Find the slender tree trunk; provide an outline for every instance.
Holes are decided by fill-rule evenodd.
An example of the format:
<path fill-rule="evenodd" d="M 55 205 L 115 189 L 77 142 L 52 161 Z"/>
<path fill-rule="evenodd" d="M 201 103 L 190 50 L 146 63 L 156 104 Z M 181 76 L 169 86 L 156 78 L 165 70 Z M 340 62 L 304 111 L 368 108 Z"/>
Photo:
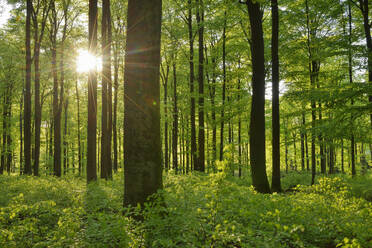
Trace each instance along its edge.
<path fill-rule="evenodd" d="M 271 188 L 273 192 L 281 192 L 280 169 L 280 124 L 279 101 L 279 58 L 278 54 L 279 40 L 279 23 L 278 4 L 277 0 L 271 0 L 272 16 L 272 42 L 271 46 L 272 54 L 272 184 Z"/>
<path fill-rule="evenodd" d="M 194 80 L 194 39 L 192 25 L 192 0 L 188 0 L 188 20 L 187 25 L 188 23 L 189 41 L 189 53 L 190 81 L 190 86 L 191 106 L 190 110 L 191 132 L 191 169 L 195 167 L 194 166 L 197 162 L 197 147 L 196 142 L 195 109 L 195 103 Z"/>
<path fill-rule="evenodd" d="M 238 172 L 239 173 L 238 175 L 240 179 L 242 175 L 242 151 L 241 134 L 241 117 L 239 114 L 238 121 L 238 165 L 239 163 Z M 241 98 L 241 82 L 239 78 L 238 83 L 238 100 L 240 104 Z M 240 58 L 239 60 L 239 69 L 240 67 Z"/>
<path fill-rule="evenodd" d="M 195 170 L 203 172 L 205 171 L 205 141 L 204 118 L 204 11 L 203 0 L 198 0 L 197 14 L 196 16 L 198 28 L 199 44 L 199 49 L 198 47 L 199 53 L 198 78 L 199 94 L 198 109 L 199 111 L 198 116 L 199 124 L 198 143 L 199 147 L 198 154 L 198 160 L 195 164 Z"/>
<path fill-rule="evenodd" d="M 344 141 L 345 140 L 341 139 L 341 170 L 343 174 L 345 172 L 344 167 Z"/>
<path fill-rule="evenodd" d="M 40 139 L 41 119 L 41 115 L 42 111 L 40 101 L 40 79 L 39 60 L 40 44 L 38 40 L 38 33 L 37 28 L 38 24 L 34 25 L 35 38 L 34 59 L 35 83 L 35 90 L 34 94 L 35 100 L 34 106 L 35 104 L 35 150 L 34 161 L 33 172 L 34 176 L 39 176 L 39 169 L 40 147 Z"/>
<path fill-rule="evenodd" d="M 7 99 L 6 106 L 7 104 L 7 138 L 6 136 L 7 142 L 7 164 L 6 162 L 7 171 L 8 175 L 10 175 L 12 162 L 12 153 L 13 155 L 11 132 L 11 110 L 12 106 L 10 98 L 11 98 L 10 91 L 7 97 Z"/>
<path fill-rule="evenodd" d="M 309 159 L 309 155 L 308 142 L 307 133 L 305 132 L 305 146 L 306 162 L 306 170 L 309 171 L 310 171 Z"/>
<path fill-rule="evenodd" d="M 112 162 L 112 155 L 111 157 L 112 149 L 112 127 L 113 123 L 112 104 L 112 82 L 111 61 L 111 54 L 112 38 L 111 17 L 110 0 L 107 0 L 107 5 L 108 11 L 107 9 L 108 14 L 106 19 L 107 19 L 108 36 L 107 39 L 107 68 L 108 90 L 108 132 L 107 130 L 108 135 L 107 140 L 108 138 L 107 147 L 107 153 L 108 175 L 109 179 L 112 179 L 112 173 L 113 169 Z"/>
<path fill-rule="evenodd" d="M 168 140 L 168 93 L 168 79 L 170 67 L 168 63 L 166 66 L 166 72 L 162 71 L 163 73 L 163 78 L 162 76 L 163 81 L 164 93 L 164 166 L 166 171 L 170 169 L 169 163 L 169 159 Z"/>
<path fill-rule="evenodd" d="M 172 157 L 173 159 L 172 164 L 176 174 L 178 173 L 178 143 L 178 115 L 177 96 L 177 85 L 176 68 L 176 64 L 174 61 L 173 66 L 173 129 L 173 133 L 172 138 L 173 136 L 172 145 Z"/>
<path fill-rule="evenodd" d="M 19 155 L 20 161 L 20 166 L 19 164 L 20 170 L 20 175 L 24 174 L 23 173 L 23 129 L 22 131 L 23 123 L 23 117 L 22 113 L 23 109 L 24 95 L 24 85 L 22 88 L 22 97 L 20 103 L 19 121 L 20 135 L 20 157 Z"/>
<path fill-rule="evenodd" d="M 301 142 L 301 168 L 303 172 L 305 169 L 305 113 L 303 113 L 302 116 L 302 129 L 300 134 Z"/>
<path fill-rule="evenodd" d="M 81 175 L 82 169 L 82 158 L 81 141 L 80 123 L 80 101 L 78 85 L 78 81 L 76 78 L 75 90 L 76 90 L 77 108 L 77 128 L 78 134 L 77 132 L 78 138 L 78 169 L 79 175 Z"/>
<path fill-rule="evenodd" d="M 128 5 L 128 13 L 125 60 L 125 74 L 124 89 L 125 93 L 124 104 L 124 118 L 126 122 L 124 126 L 124 157 L 125 161 L 124 174 L 124 206 L 137 206 L 139 203 L 142 207 L 149 197 L 162 187 L 161 147 L 160 124 L 160 97 L 159 76 L 160 54 L 161 18 L 162 0 L 156 0 L 149 1 L 145 0 L 129 0 Z"/>
<path fill-rule="evenodd" d="M 296 141 L 296 136 L 294 133 L 293 137 L 293 141 L 294 157 L 293 156 L 294 163 L 294 167 L 297 172 L 297 156 Z"/>
<path fill-rule="evenodd" d="M 349 45 L 348 54 L 348 66 L 349 78 L 349 82 L 352 86 L 353 82 L 352 59 L 352 52 L 351 48 L 352 42 L 352 19 L 351 4 L 349 0 L 348 2 L 348 14 L 349 34 L 348 41 Z M 351 113 L 351 138 L 350 136 L 351 144 L 351 159 L 352 175 L 354 176 L 356 175 L 355 158 L 355 153 L 354 149 L 355 145 L 354 133 L 353 132 L 354 121 L 354 117 Z M 354 105 L 354 101 L 355 100 L 351 99 L 351 105 Z"/>
<path fill-rule="evenodd" d="M 315 65 L 312 60 L 312 53 L 310 44 L 311 42 L 311 31 L 310 22 L 309 11 L 308 0 L 305 0 L 305 5 L 307 29 L 307 45 L 309 56 L 309 69 L 311 89 L 314 90 L 315 88 L 315 80 L 314 75 L 315 69 L 312 67 Z M 312 124 L 311 122 L 312 128 L 311 150 L 311 166 L 312 176 L 311 185 L 315 184 L 316 166 L 315 142 L 316 138 L 315 132 L 316 110 L 316 104 L 314 100 L 311 100 L 311 106 L 312 112 L 311 110 L 312 118 Z"/>
<path fill-rule="evenodd" d="M 67 96 L 64 103 L 64 124 L 63 141 L 63 164 L 64 170 L 63 174 L 66 175 L 68 168 L 68 152 L 67 129 L 68 113 L 68 101 Z"/>
<path fill-rule="evenodd" d="M 53 129 L 54 137 L 54 175 L 60 178 L 61 174 L 61 110 L 59 106 L 59 87 L 57 71 L 56 65 L 57 61 L 56 40 L 56 33 L 57 31 L 55 27 L 57 25 L 55 19 L 53 24 L 54 28 L 54 32 L 52 42 L 52 63 L 53 85 L 53 114 L 54 118 L 53 123 L 54 131 Z"/>
<path fill-rule="evenodd" d="M 24 173 L 30 176 L 32 172 L 31 167 L 31 62 L 32 64 L 31 55 L 31 46 L 30 42 L 31 32 L 31 17 L 33 8 L 32 5 L 32 0 L 27 0 L 26 23 L 26 70 L 25 94 L 24 99 L 24 150 L 25 162 Z"/>
<path fill-rule="evenodd" d="M 4 172 L 6 161 L 6 137 L 7 123 L 6 116 L 7 118 L 6 107 L 6 98 L 7 92 L 5 92 L 2 98 L 3 98 L 3 107 L 2 112 L 3 110 L 2 117 L 2 140 L 1 159 L 0 170 L 0 174 L 1 176 Z"/>
<path fill-rule="evenodd" d="M 119 78 L 119 67 L 118 52 L 119 52 L 117 47 L 114 51 L 114 97 L 113 118 L 113 152 L 114 154 L 113 169 L 115 173 L 118 171 L 118 145 L 117 141 L 118 137 L 117 130 L 117 111 L 118 99 L 119 81 L 118 76 Z"/>
<path fill-rule="evenodd" d="M 227 14 L 225 10 L 224 15 L 224 22 L 222 38 L 223 40 L 222 50 L 223 70 L 223 76 L 222 95 L 222 104 L 221 115 L 220 134 L 220 161 L 223 161 L 223 157 L 224 139 L 224 113 L 225 115 L 224 107 L 226 95 L 226 46 L 226 36 Z"/>
<path fill-rule="evenodd" d="M 97 77 L 96 70 L 90 70 L 88 78 L 88 120 L 87 157 L 87 182 L 94 181 L 97 179 L 97 174 L 96 165 L 97 161 L 96 154 L 96 145 L 97 137 L 96 139 L 97 119 Z M 90 54 L 95 55 L 97 48 L 97 0 L 89 0 L 89 50 Z"/>
<path fill-rule="evenodd" d="M 251 45 L 252 63 L 252 70 L 253 74 L 252 81 L 252 92 L 253 90 L 252 100 L 250 126 L 250 156 L 251 162 L 252 184 L 258 192 L 265 193 L 270 193 L 270 187 L 268 181 L 266 172 L 265 151 L 265 113 L 264 109 L 265 105 L 265 75 L 264 52 L 264 45 L 262 23 L 263 12 L 262 11 L 259 3 L 253 3 L 252 0 L 248 0 L 247 3 L 249 15 L 252 41 Z"/>

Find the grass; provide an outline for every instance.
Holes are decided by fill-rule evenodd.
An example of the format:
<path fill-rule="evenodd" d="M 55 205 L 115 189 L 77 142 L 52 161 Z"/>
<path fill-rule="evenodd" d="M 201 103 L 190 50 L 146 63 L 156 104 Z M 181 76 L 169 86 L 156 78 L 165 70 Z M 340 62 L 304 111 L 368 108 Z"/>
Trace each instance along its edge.
<path fill-rule="evenodd" d="M 130 210 L 122 208 L 123 196 L 123 174 L 116 175 L 113 181 L 100 181 L 86 186 L 85 180 L 78 177 L 69 176 L 60 179 L 53 177 L 0 176 L 0 247 L 372 247 L 372 208 L 371 197 L 372 175 L 354 178 L 343 175 L 328 177 L 318 177 L 317 185 L 311 186 L 307 185 L 311 177 L 308 173 L 283 173 L 283 189 L 294 188 L 290 193 L 266 195 L 257 194 L 250 185 L 250 180 L 227 177 L 224 172 L 209 175 L 195 174 L 186 176 L 169 174 L 164 179 L 163 197 L 165 204 L 157 200 L 147 206 L 143 213 L 144 220 L 140 222 L 134 220 L 129 217 Z"/>

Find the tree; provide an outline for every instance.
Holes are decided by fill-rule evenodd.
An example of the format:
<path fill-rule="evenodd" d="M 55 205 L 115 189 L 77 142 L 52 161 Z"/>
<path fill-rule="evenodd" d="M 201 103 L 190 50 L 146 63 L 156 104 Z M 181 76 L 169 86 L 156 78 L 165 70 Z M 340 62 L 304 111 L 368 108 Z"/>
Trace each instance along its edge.
<path fill-rule="evenodd" d="M 25 159 L 24 173 L 29 175 L 32 173 L 31 166 L 31 62 L 32 64 L 31 55 L 31 18 L 33 6 L 32 5 L 32 0 L 27 0 L 26 23 L 26 37 L 25 41 L 26 45 L 26 76 L 25 85 L 24 108 L 24 153 Z"/>
<path fill-rule="evenodd" d="M 48 15 L 51 7 L 51 1 L 38 1 L 36 6 L 33 10 L 33 16 L 32 14 L 34 33 L 34 59 L 33 57 L 35 76 L 35 94 L 34 92 L 35 98 L 35 147 L 34 164 L 33 168 L 35 177 L 39 175 L 39 169 L 40 147 L 40 135 L 41 121 L 42 107 L 40 103 L 40 70 L 39 65 L 40 59 L 40 50 L 41 44 L 43 37 Z M 40 34 L 39 31 L 39 25 L 38 16 L 40 10 L 42 10 L 40 28 Z"/>
<path fill-rule="evenodd" d="M 96 140 L 97 118 L 97 80 L 96 69 L 89 70 L 88 81 L 88 128 L 87 147 L 88 145 L 87 154 L 87 182 L 93 181 L 97 179 L 96 170 Z M 90 54 L 95 55 L 97 50 L 97 0 L 89 0 L 89 50 Z"/>
<path fill-rule="evenodd" d="M 252 0 L 248 0 L 246 3 L 248 10 L 250 23 L 251 39 L 252 69 L 253 74 L 252 79 L 252 94 L 251 117 L 249 134 L 250 132 L 250 147 L 251 145 L 250 154 L 251 162 L 252 184 L 258 192 L 265 193 L 270 193 L 270 187 L 267 179 L 265 157 L 265 119 L 265 75 L 264 52 L 264 46 L 262 22 L 263 12 L 258 2 L 253 2 Z"/>
<path fill-rule="evenodd" d="M 198 112 L 199 122 L 198 144 L 199 146 L 198 155 L 198 159 L 195 164 L 195 170 L 205 172 L 205 141 L 204 118 L 204 10 L 203 1 L 199 0 L 198 2 L 196 19 L 197 19 L 198 30 L 199 40 L 199 46 L 198 50 L 199 54 L 198 74 L 199 98 L 198 104 L 199 114 Z"/>
<path fill-rule="evenodd" d="M 272 58 L 272 147 L 273 145 L 272 152 L 272 191 L 277 192 L 281 192 L 280 171 L 280 127 L 279 104 L 279 66 L 278 47 L 279 19 L 278 8 L 278 4 L 277 0 L 271 0 L 272 16 L 272 42 L 271 46 Z"/>
<path fill-rule="evenodd" d="M 160 92 L 159 77 L 160 55 L 161 15 L 162 4 L 162 0 L 155 0 L 151 1 L 143 0 L 129 0 L 128 5 L 128 10 L 125 64 L 125 74 L 124 89 L 125 93 L 124 104 L 124 114 L 125 118 L 124 133 L 124 158 L 125 162 L 124 175 L 124 206 L 132 206 L 143 205 L 147 201 L 149 197 L 162 187 L 161 145 L 160 134 Z"/>

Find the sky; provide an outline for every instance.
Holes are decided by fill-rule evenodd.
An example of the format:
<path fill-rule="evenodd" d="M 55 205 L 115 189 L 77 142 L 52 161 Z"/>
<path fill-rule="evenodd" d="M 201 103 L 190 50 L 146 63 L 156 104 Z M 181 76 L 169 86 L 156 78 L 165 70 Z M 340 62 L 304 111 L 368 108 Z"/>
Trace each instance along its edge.
<path fill-rule="evenodd" d="M 10 13 L 11 7 L 10 5 L 6 3 L 6 0 L 0 0 L 0 27 L 2 27 L 7 21 L 10 17 Z"/>

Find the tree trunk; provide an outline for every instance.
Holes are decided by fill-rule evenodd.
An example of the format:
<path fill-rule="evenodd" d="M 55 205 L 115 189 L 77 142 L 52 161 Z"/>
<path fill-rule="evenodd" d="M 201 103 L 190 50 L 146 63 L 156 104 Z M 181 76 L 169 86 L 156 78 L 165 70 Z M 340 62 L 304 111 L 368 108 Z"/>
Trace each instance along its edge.
<path fill-rule="evenodd" d="M 8 175 L 10 175 L 12 162 L 12 153 L 13 155 L 11 132 L 11 107 L 12 109 L 11 100 L 11 94 L 9 91 L 7 98 L 6 107 L 7 105 L 7 121 L 6 119 L 7 125 L 7 132 L 6 136 L 7 144 L 7 157 L 6 166 Z"/>
<path fill-rule="evenodd" d="M 161 18 L 162 0 L 156 0 L 151 1 L 143 0 L 129 0 L 128 5 L 128 22 L 125 58 L 125 78 L 124 85 L 125 89 L 124 108 L 125 121 L 124 130 L 124 158 L 125 162 L 124 173 L 124 206 L 132 206 L 143 205 L 153 193 L 162 188 L 161 144 L 160 127 L 160 97 L 159 76 L 160 54 Z"/>
<path fill-rule="evenodd" d="M 262 23 L 263 12 L 261 11 L 259 3 L 253 3 L 252 0 L 248 0 L 247 3 L 249 15 L 251 31 L 251 36 L 252 40 L 251 44 L 252 64 L 252 93 L 253 91 L 252 100 L 250 126 L 250 147 L 251 145 L 250 154 L 252 178 L 252 183 L 256 190 L 261 193 L 270 193 L 270 187 L 267 179 L 265 157 L 265 80 L 264 48 L 264 46 Z"/>
<path fill-rule="evenodd" d="M 108 73 L 108 51 L 107 53 L 108 44 L 107 40 L 108 26 L 107 20 L 108 16 L 108 12 L 109 0 L 102 0 L 102 21 L 101 28 L 102 36 L 101 34 L 102 50 L 102 102 L 101 125 L 101 162 L 100 160 L 101 165 L 100 169 L 101 169 L 100 177 L 108 180 L 108 158 L 109 154 L 107 154 L 108 148 L 107 150 L 108 142 L 108 80 L 109 82 Z"/>
<path fill-rule="evenodd" d="M 119 63 L 118 54 L 119 50 L 118 46 L 114 51 L 114 97 L 113 118 L 113 152 L 114 154 L 113 169 L 115 173 L 118 171 L 118 143 L 117 124 L 117 106 L 118 102 L 119 78 L 118 80 L 119 74 Z"/>
<path fill-rule="evenodd" d="M 312 90 L 316 89 L 315 88 L 315 77 L 314 79 L 315 71 L 314 64 L 312 60 L 312 53 L 310 44 L 311 42 L 311 32 L 308 1 L 306 0 L 305 3 L 306 18 L 307 28 L 307 45 L 309 56 L 309 65 L 310 85 Z M 314 100 L 311 100 L 311 107 L 312 121 L 311 126 L 312 124 L 312 130 L 311 151 L 311 166 L 312 176 L 311 185 L 315 184 L 316 166 L 315 142 L 316 138 L 315 132 L 316 110 L 316 104 Z"/>
<path fill-rule="evenodd" d="M 31 17 L 33 8 L 32 5 L 32 0 L 27 0 L 26 27 L 26 74 L 25 88 L 24 105 L 24 149 L 25 163 L 24 172 L 27 176 L 32 174 L 31 165 L 31 62 L 32 64 L 31 55 L 31 46 L 30 42 L 31 24 Z"/>
<path fill-rule="evenodd" d="M 349 83 L 353 85 L 353 81 L 352 60 L 352 52 L 351 48 L 352 42 L 352 19 L 351 4 L 349 0 L 348 3 L 348 14 L 349 34 L 348 41 L 349 45 L 348 54 L 348 63 Z M 352 175 L 354 176 L 356 175 L 355 158 L 355 150 L 354 152 L 355 143 L 353 130 L 354 122 L 354 118 L 352 114 L 351 115 L 351 138 L 350 136 L 351 144 L 351 159 Z M 354 101 L 355 100 L 351 99 L 351 105 L 354 105 Z"/>
<path fill-rule="evenodd" d="M 178 141 L 178 115 L 177 96 L 177 87 L 176 68 L 176 64 L 177 63 L 173 62 L 173 129 L 173 133 L 172 138 L 173 136 L 172 143 L 172 155 L 173 159 L 172 164 L 176 174 L 178 173 L 178 149 L 177 145 Z"/>
<path fill-rule="evenodd" d="M 68 101 L 67 96 L 64 103 L 64 123 L 63 142 L 63 160 L 64 170 L 63 174 L 66 175 L 68 168 L 68 144 L 67 131 L 68 125 L 67 127 L 68 121 Z"/>
<path fill-rule="evenodd" d="M 162 80 L 163 78 L 164 96 L 164 166 L 166 171 L 170 169 L 169 163 L 169 159 L 168 140 L 168 101 L 168 82 L 169 70 L 170 68 L 168 63 L 166 66 L 166 72 L 162 71 L 163 73 Z"/>
<path fill-rule="evenodd" d="M 20 170 L 20 175 L 24 174 L 23 173 L 23 132 L 22 128 L 23 124 L 23 117 L 22 113 L 23 109 L 24 95 L 24 86 L 23 84 L 22 91 L 22 97 L 20 103 L 19 121 L 20 135 L 20 157 L 19 155 L 20 161 L 20 166 L 19 164 Z"/>
<path fill-rule="evenodd" d="M 302 127 L 300 135 L 301 141 L 301 170 L 304 171 L 305 169 L 305 113 L 302 113 Z"/>
<path fill-rule="evenodd" d="M 96 162 L 97 164 L 96 151 L 96 144 L 97 140 L 96 136 L 97 122 L 97 75 L 96 70 L 90 70 L 88 78 L 88 114 L 87 153 L 87 182 L 94 181 L 97 179 Z M 97 0 L 89 0 L 89 52 L 95 57 L 97 50 Z"/>
<path fill-rule="evenodd" d="M 188 23 L 189 41 L 189 53 L 190 81 L 190 86 L 191 106 L 190 110 L 191 132 L 191 170 L 197 162 L 197 147 L 196 142 L 195 109 L 195 102 L 194 81 L 194 41 L 192 25 L 192 5 L 191 0 L 188 0 L 188 18 L 187 25 Z"/>
<path fill-rule="evenodd" d="M 81 175 L 82 169 L 82 158 L 81 141 L 80 124 L 80 101 L 78 85 L 78 81 L 76 78 L 75 90 L 76 90 L 77 108 L 77 128 L 78 134 L 77 132 L 78 138 L 78 169 L 79 175 Z"/>
<path fill-rule="evenodd" d="M 108 36 L 107 39 L 107 63 L 108 95 L 108 129 L 107 131 L 108 135 L 107 140 L 108 138 L 107 147 L 107 154 L 108 174 L 108 178 L 112 180 L 112 172 L 113 168 L 112 163 L 112 155 L 111 157 L 112 149 L 112 127 L 113 123 L 112 104 L 112 82 L 111 61 L 111 54 L 112 38 L 111 17 L 110 0 L 107 0 L 107 5 L 108 11 L 107 9 L 108 14 L 106 19 L 107 19 Z"/>
<path fill-rule="evenodd" d="M 35 78 L 34 80 L 35 84 L 35 88 L 34 97 L 35 101 L 34 105 L 35 109 L 35 143 L 34 166 L 33 165 L 34 172 L 34 176 L 39 176 L 39 171 L 40 149 L 40 135 L 42 112 L 42 107 L 40 103 L 40 70 L 39 65 L 40 49 L 41 43 L 43 39 L 44 31 L 48 15 L 51 5 L 49 2 L 48 6 L 44 5 L 42 10 L 41 27 L 39 34 L 39 27 L 38 14 L 41 8 L 40 2 L 38 2 L 36 11 L 33 12 L 34 42 L 34 66 Z M 45 1 L 43 4 L 46 4 Z"/>
<path fill-rule="evenodd" d="M 271 46 L 272 54 L 272 184 L 271 188 L 273 192 L 281 192 L 280 169 L 280 124 L 279 101 L 279 57 L 278 52 L 279 40 L 279 22 L 278 5 L 277 0 L 271 0 L 272 16 L 272 42 Z"/>
<path fill-rule="evenodd" d="M 227 14 L 225 10 L 224 15 L 224 22 L 222 38 L 223 40 L 223 49 L 222 53 L 223 67 L 223 76 L 222 95 L 222 104 L 221 115 L 220 134 L 220 161 L 223 161 L 223 157 L 224 139 L 224 116 L 225 112 L 224 111 L 224 107 L 226 95 L 226 47 L 226 28 L 227 18 L 226 16 Z"/>
<path fill-rule="evenodd" d="M 199 111 L 198 116 L 199 124 L 198 143 L 199 147 L 198 154 L 198 160 L 195 164 L 195 170 L 203 172 L 205 171 L 205 141 L 204 118 L 204 11 L 203 0 L 198 0 L 197 14 L 196 16 L 198 28 L 199 44 L 199 49 L 198 47 L 199 53 L 198 78 L 199 94 L 198 109 Z"/>

